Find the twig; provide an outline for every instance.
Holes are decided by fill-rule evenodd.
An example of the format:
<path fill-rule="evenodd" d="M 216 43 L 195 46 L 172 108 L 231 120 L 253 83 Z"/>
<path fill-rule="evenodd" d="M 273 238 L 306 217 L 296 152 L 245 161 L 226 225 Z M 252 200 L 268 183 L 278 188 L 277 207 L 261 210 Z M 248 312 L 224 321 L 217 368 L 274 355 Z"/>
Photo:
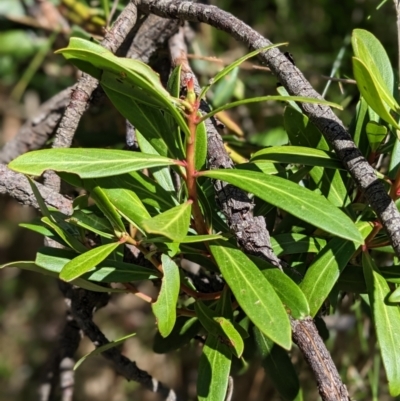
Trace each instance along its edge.
<path fill-rule="evenodd" d="M 39 206 L 28 181 L 25 175 L 13 172 L 4 165 L 0 163 L 0 194 L 5 194 L 11 196 L 24 205 L 31 206 L 39 210 Z M 51 189 L 39 183 L 35 183 L 44 200 L 47 205 L 56 208 L 66 215 L 70 215 L 72 212 L 72 202 L 68 199 Z"/>
<path fill-rule="evenodd" d="M 344 79 L 327 76 L 322 75 L 321 78 L 334 82 L 338 82 L 343 83 L 356 85 L 356 81 L 352 79 Z"/>
<path fill-rule="evenodd" d="M 400 257 L 400 214 L 392 200 L 388 195 L 383 185 L 378 179 L 373 168 L 369 165 L 340 120 L 328 106 L 302 103 L 301 108 L 314 124 L 323 134 L 355 181 L 360 189 L 364 192 L 367 199 L 383 224 L 387 232 L 396 254 Z M 207 6 L 186 1 L 166 0 L 133 0 L 143 12 L 152 13 L 163 17 L 198 22 L 204 22 L 228 33 L 245 44 L 251 49 L 257 49 L 268 46 L 272 43 L 247 25 L 232 15 L 214 6 Z M 260 60 L 267 65 L 285 88 L 292 95 L 322 99 L 320 95 L 315 91 L 297 67 L 292 64 L 278 48 L 274 48 L 259 54 Z"/>
<path fill-rule="evenodd" d="M 64 296 L 70 300 L 71 308 L 71 313 L 81 329 L 90 340 L 98 347 L 108 344 L 109 342 L 97 325 L 92 321 L 93 311 L 100 306 L 103 306 L 107 300 L 102 293 L 96 293 L 67 285 L 63 287 Z M 111 348 L 101 353 L 104 357 L 114 363 L 115 369 L 128 380 L 133 380 L 141 384 L 149 390 L 159 394 L 167 401 L 180 401 L 175 392 L 161 383 L 146 372 L 137 367 L 136 363 L 121 354 L 119 350 L 115 348 Z"/>

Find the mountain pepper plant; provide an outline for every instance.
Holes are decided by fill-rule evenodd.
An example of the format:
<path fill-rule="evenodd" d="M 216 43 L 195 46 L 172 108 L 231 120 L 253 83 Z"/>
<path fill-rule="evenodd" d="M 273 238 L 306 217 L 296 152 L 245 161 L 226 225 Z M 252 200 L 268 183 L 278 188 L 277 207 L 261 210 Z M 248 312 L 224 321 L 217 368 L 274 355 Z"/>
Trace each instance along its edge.
<path fill-rule="evenodd" d="M 142 61 L 116 56 L 96 41 L 72 37 L 67 48 L 57 51 L 85 73 L 96 79 L 112 103 L 133 128 L 137 145 L 135 150 L 80 148 L 56 148 L 31 151 L 14 159 L 7 167 L 30 177 L 38 177 L 49 169 L 83 194 L 74 199 L 72 213 L 66 214 L 51 206 L 41 195 L 40 185 L 28 178 L 42 213 L 41 219 L 23 226 L 43 235 L 61 247 L 45 246 L 39 250 L 34 261 L 7 264 L 55 277 L 88 294 L 121 292 L 132 293 L 151 304 L 155 325 L 154 352 L 167 353 L 191 343 L 203 347 L 198 364 L 197 395 L 199 400 L 224 401 L 232 390 L 231 375 L 261 358 L 266 371 L 284 400 L 301 400 L 302 394 L 297 371 L 290 358 L 293 341 L 300 348 L 314 373 L 323 400 L 349 400 L 349 395 L 320 337 L 324 331 L 323 314 L 335 309 L 344 295 L 350 293 L 361 300 L 372 316 L 390 392 L 394 397 L 400 394 L 399 350 L 400 330 L 399 291 L 400 273 L 396 238 L 385 215 L 386 206 L 400 194 L 398 119 L 400 107 L 397 103 L 393 70 L 383 46 L 370 32 L 355 29 L 352 35 L 354 77 L 361 94 L 349 133 L 347 150 L 338 143 L 341 138 L 332 139 L 313 111 L 341 107 L 316 96 L 297 95 L 283 79 L 277 93 L 263 97 L 249 98 L 212 109 L 206 104 L 208 91 L 250 58 L 279 54 L 278 45 L 264 45 L 224 68 L 201 89 L 187 63 L 176 64 L 165 88 L 157 73 Z M 217 165 L 209 128 L 221 126 L 216 117 L 223 111 L 249 102 L 285 101 L 283 122 L 289 141 L 289 145 L 267 147 L 255 151 L 248 160 L 234 152 L 231 166 Z M 383 192 L 384 198 L 371 200 L 356 169 L 366 159 L 373 168 L 384 158 L 388 167 L 377 169 L 368 186 L 375 186 L 376 198 Z M 112 349 L 128 337 L 110 343 L 97 332 L 97 351 L 116 361 L 118 351 Z M 138 290 L 137 282 L 151 280 L 159 293 L 155 298 Z M 166 11 L 150 2 L 136 2 L 139 7 L 161 14 Z M 76 318 L 83 331 L 97 330 L 86 325 L 77 311 Z M 188 261 L 200 266 L 195 274 L 187 269 Z M 173 390 L 159 389 L 162 394 L 178 399 Z M 333 117 L 325 126 L 340 123 Z M 175 9 L 177 19 L 185 13 Z M 256 238 L 250 245 L 247 236 Z M 245 205 L 239 216 L 234 213 Z M 358 149 L 356 156 L 349 149 Z"/>

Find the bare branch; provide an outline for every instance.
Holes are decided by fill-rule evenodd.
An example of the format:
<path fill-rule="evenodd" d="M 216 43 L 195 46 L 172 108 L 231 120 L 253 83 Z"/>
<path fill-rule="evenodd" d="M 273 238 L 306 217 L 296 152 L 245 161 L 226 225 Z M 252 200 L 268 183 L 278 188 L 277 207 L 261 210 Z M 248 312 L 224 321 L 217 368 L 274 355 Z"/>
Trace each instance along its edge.
<path fill-rule="evenodd" d="M 302 103 L 301 106 L 304 112 L 322 133 L 333 148 L 342 162 L 366 197 L 388 233 L 392 245 L 396 253 L 400 258 L 400 214 L 391 198 L 387 193 L 383 185 L 378 179 L 372 166 L 367 162 L 340 120 L 329 107 L 322 105 L 308 104 Z M 204 22 L 228 33 L 245 44 L 251 49 L 257 49 L 268 46 L 272 43 L 247 25 L 232 15 L 216 7 L 184 1 L 168 0 L 133 0 L 142 11 L 152 13 L 167 18 L 172 18 L 191 21 Z M 276 47 L 258 55 L 260 60 L 267 65 L 290 94 L 294 95 L 321 99 L 320 95 L 316 92 L 298 69 Z"/>
<path fill-rule="evenodd" d="M 11 196 L 24 205 L 31 206 L 39 210 L 39 206 L 33 193 L 29 183 L 25 175 L 13 172 L 4 165 L 0 163 L 0 194 L 5 194 Z M 44 200 L 47 205 L 56 208 L 66 215 L 70 215 L 72 212 L 72 202 L 63 196 L 39 183 L 35 183 Z"/>
<path fill-rule="evenodd" d="M 92 321 L 93 311 L 97 304 L 104 305 L 104 293 L 96 293 L 73 287 L 64 283 L 63 290 L 64 295 L 70 302 L 72 315 L 85 335 L 98 347 L 108 344 L 109 342 L 97 325 Z M 113 363 L 117 372 L 123 376 L 128 380 L 133 380 L 141 384 L 149 390 L 159 394 L 167 401 L 178 401 L 180 400 L 174 391 L 170 389 L 154 378 L 151 375 L 137 367 L 136 363 L 123 356 L 117 348 L 112 348 L 103 352 L 102 355 Z"/>

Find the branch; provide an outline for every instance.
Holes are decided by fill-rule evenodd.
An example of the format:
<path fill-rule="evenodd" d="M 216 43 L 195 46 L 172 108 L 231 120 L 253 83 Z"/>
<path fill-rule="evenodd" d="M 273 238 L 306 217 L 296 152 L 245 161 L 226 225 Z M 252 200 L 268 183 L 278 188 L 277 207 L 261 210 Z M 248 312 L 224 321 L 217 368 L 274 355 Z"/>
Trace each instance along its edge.
<path fill-rule="evenodd" d="M 385 228 L 396 254 L 400 258 L 400 215 L 394 203 L 386 191 L 383 185 L 377 178 L 374 170 L 363 156 L 340 120 L 328 106 L 307 104 L 302 103 L 301 108 L 314 124 L 324 135 L 335 151 L 342 162 L 366 197 Z M 272 43 L 247 25 L 232 15 L 216 7 L 184 1 L 168 0 L 133 0 L 142 11 L 152 13 L 164 17 L 206 23 L 230 34 L 253 50 L 267 46 Z M 303 75 L 276 47 L 258 55 L 262 62 L 268 66 L 288 92 L 292 95 L 322 99 Z"/>
<path fill-rule="evenodd" d="M 245 192 L 232 186 L 216 180 L 214 185 L 222 210 L 227 218 L 228 226 L 245 252 L 251 254 L 259 256 L 270 262 L 273 257 L 280 267 L 280 261 L 270 248 L 269 232 L 268 231 L 263 216 L 254 217 L 252 210 L 253 206 Z M 324 401 L 348 401 L 349 397 L 345 386 L 342 382 L 335 365 L 322 339 L 319 335 L 313 320 L 310 318 L 303 322 L 291 319 L 291 324 L 293 335 L 293 339 L 300 349 L 313 370 L 321 396 Z M 222 139 L 211 120 L 206 120 L 210 123 L 206 125 L 208 133 L 208 155 L 210 168 L 232 168 L 233 164 L 223 145 Z M 193 73 L 188 63 L 187 52 L 183 39 L 182 32 L 170 39 L 171 58 L 182 65 L 182 85 L 190 78 L 196 82 L 198 88 L 197 78 Z M 268 253 L 260 252 L 260 249 L 269 251 Z M 208 107 L 204 101 L 203 105 Z"/>
<path fill-rule="evenodd" d="M 108 344 L 108 340 L 92 319 L 94 309 L 99 305 L 103 306 L 105 302 L 103 293 L 97 293 L 70 286 L 64 282 L 62 290 L 66 299 L 70 300 L 71 308 L 71 313 L 81 329 L 90 340 L 98 347 Z M 123 356 L 117 348 L 112 348 L 103 352 L 102 355 L 113 363 L 117 372 L 123 376 L 128 380 L 132 380 L 138 382 L 151 391 L 159 394 L 167 401 L 180 401 L 175 392 L 164 385 L 146 372 L 137 367 L 136 363 Z"/>
<path fill-rule="evenodd" d="M 53 134 L 58 125 L 59 121 L 63 114 L 65 109 L 69 102 L 71 93 L 76 86 L 72 86 L 63 90 L 41 105 L 38 112 L 34 118 L 27 120 L 15 136 L 11 140 L 6 143 L 0 151 L 0 163 L 7 163 L 19 156 L 29 151 L 41 148 Z"/>
<path fill-rule="evenodd" d="M 9 169 L 4 165 L 0 163 L 0 194 L 8 195 L 14 198 L 22 204 L 39 209 L 39 206 L 26 176 L 22 174 L 16 173 Z M 41 184 L 36 182 L 36 185 L 44 200 L 47 206 L 55 207 L 63 213 L 67 215 L 72 214 L 72 202 L 60 194 Z"/>

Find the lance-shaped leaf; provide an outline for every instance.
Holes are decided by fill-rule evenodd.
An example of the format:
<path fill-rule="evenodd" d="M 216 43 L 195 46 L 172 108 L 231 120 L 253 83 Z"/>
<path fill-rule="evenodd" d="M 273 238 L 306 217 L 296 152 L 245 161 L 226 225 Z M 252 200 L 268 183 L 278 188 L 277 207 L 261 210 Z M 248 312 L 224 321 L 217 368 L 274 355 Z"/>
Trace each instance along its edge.
<path fill-rule="evenodd" d="M 358 230 L 349 217 L 323 197 L 305 188 L 290 181 L 278 177 L 266 175 L 258 172 L 242 170 L 213 170 L 211 171 L 204 171 L 199 174 L 212 178 L 228 182 L 244 190 L 252 193 L 263 200 L 286 211 L 294 216 L 328 232 L 333 235 L 361 244 L 363 240 Z"/>
<path fill-rule="evenodd" d="M 207 134 L 206 127 L 204 121 L 196 126 L 195 147 L 195 167 L 197 171 L 203 168 L 206 160 L 207 152 Z"/>
<path fill-rule="evenodd" d="M 296 283 L 287 275 L 279 269 L 265 261 L 255 256 L 249 256 L 252 261 L 259 267 L 264 276 L 272 286 L 289 314 L 296 319 L 303 319 L 310 315 L 310 308 L 308 304 L 306 296 Z"/>
<path fill-rule="evenodd" d="M 380 273 L 375 263 L 370 256 L 370 255 L 364 252 L 362 257 L 363 269 L 368 291 L 370 303 L 373 314 L 375 328 L 388 381 L 390 394 L 394 397 L 400 395 L 400 364 L 399 366 L 400 354 L 399 344 L 400 342 L 400 311 L 397 304 L 391 305 L 387 303 L 387 298 L 391 291 L 387 283 Z"/>
<path fill-rule="evenodd" d="M 0 269 L 8 267 L 16 267 L 21 269 L 43 274 L 54 278 L 58 278 L 58 274 L 52 271 L 44 269 L 33 262 L 27 261 L 19 261 L 1 265 L 0 264 Z M 116 293 L 127 292 L 127 290 L 121 289 L 117 289 L 108 287 L 104 287 L 92 282 L 86 280 L 81 278 L 77 278 L 71 282 L 71 284 L 90 291 L 99 292 L 105 292 L 109 293 L 111 292 Z"/>
<path fill-rule="evenodd" d="M 168 158 L 156 155 L 149 155 L 144 153 L 105 149 L 61 148 L 55 149 L 47 149 L 29 152 L 22 155 L 15 159 L 9 164 L 9 168 L 15 171 L 26 174 L 37 176 L 41 175 L 46 170 L 51 170 L 76 174 L 83 178 L 91 178 L 111 176 L 148 168 L 176 164 L 176 161 Z"/>
<path fill-rule="evenodd" d="M 63 229 L 60 225 L 56 223 L 51 219 L 47 217 L 42 217 L 41 221 L 52 229 L 58 236 L 66 244 L 71 248 L 78 252 L 86 252 L 87 248 L 74 236 L 72 235 L 68 232 Z"/>
<path fill-rule="evenodd" d="M 335 169 L 344 169 L 343 165 L 333 152 L 324 151 L 324 150 L 298 146 L 277 146 L 263 149 L 257 152 L 252 155 L 251 161 L 263 160 L 267 160 L 280 163 L 300 164 L 325 167 Z"/>
<path fill-rule="evenodd" d="M 227 243 L 219 242 L 217 246 L 210 244 L 210 250 L 220 269 L 224 279 L 227 283 L 235 296 L 238 303 L 252 321 L 260 330 L 274 341 L 286 349 L 290 349 L 291 345 L 291 330 L 289 320 L 281 301 L 271 285 L 258 268 L 243 252 Z"/>
<path fill-rule="evenodd" d="M 318 255 L 312 264 L 308 269 L 303 281 L 300 286 L 307 298 L 310 308 L 311 316 L 315 316 L 337 281 L 341 273 L 357 249 L 357 245 L 352 242 L 337 238 L 333 238 Z M 371 232 L 372 228 L 370 223 L 366 222 L 359 223 L 359 228 L 365 238 Z"/>
<path fill-rule="evenodd" d="M 112 252 L 121 244 L 117 242 L 115 243 L 111 243 L 94 248 L 78 256 L 66 264 L 61 271 L 60 275 L 60 279 L 68 282 L 74 280 L 98 265 L 101 262 Z"/>
<path fill-rule="evenodd" d="M 300 391 L 300 386 L 298 376 L 287 352 L 273 342 L 255 327 L 254 328 L 254 335 L 257 347 L 263 359 L 262 364 L 269 377 L 280 394 L 285 400 L 291 401 L 295 399 Z"/>
<path fill-rule="evenodd" d="M 233 324 L 227 318 L 220 316 L 214 311 L 205 306 L 202 302 L 199 301 L 195 303 L 195 311 L 200 321 L 209 334 L 217 337 L 222 342 L 228 346 L 230 350 L 236 357 L 240 358 L 244 349 L 244 343 L 242 337 Z"/>
<path fill-rule="evenodd" d="M 342 106 L 335 103 L 326 101 L 321 99 L 305 97 L 297 96 L 283 96 L 271 95 L 269 96 L 265 96 L 245 99 L 230 103 L 219 107 L 213 110 L 202 117 L 199 121 L 202 122 L 220 112 L 226 110 L 245 104 L 270 101 L 276 101 L 291 102 L 289 101 L 316 104 L 320 104 L 336 108 L 342 110 Z"/>
<path fill-rule="evenodd" d="M 307 236 L 303 234 L 287 233 L 283 234 L 275 235 L 271 238 L 271 245 L 274 252 L 277 256 L 290 255 L 288 254 L 311 253 L 319 253 L 323 249 L 326 244 L 326 240 L 325 239 Z"/>
<path fill-rule="evenodd" d="M 254 57 L 260 53 L 279 46 L 286 45 L 288 43 L 281 43 L 277 44 L 273 44 L 256 50 L 247 54 L 231 63 L 216 74 L 214 77 L 210 79 L 209 84 L 203 88 L 199 96 L 200 99 L 203 98 L 206 93 L 212 85 L 217 83 L 217 82 L 243 63 L 250 58 Z"/>
<path fill-rule="evenodd" d="M 130 263 L 119 262 L 119 261 L 108 259 L 106 259 L 97 264 L 96 268 L 85 274 L 83 277 L 88 280 L 106 283 L 117 282 L 123 283 L 128 282 L 142 280 L 159 278 L 160 274 L 157 270 L 153 270 L 148 268 Z M 77 257 L 77 254 L 67 249 L 63 249 L 44 247 L 37 251 L 35 263 L 41 268 L 58 275 L 67 263 Z"/>
<path fill-rule="evenodd" d="M 188 201 L 163 213 L 143 222 L 143 226 L 146 232 L 153 234 L 159 234 L 178 242 L 186 236 L 189 228 L 191 212 L 192 201 Z"/>
<path fill-rule="evenodd" d="M 106 193 L 101 187 L 97 186 L 95 182 L 93 182 L 93 187 L 89 184 L 91 187 L 90 192 L 91 190 L 91 196 L 96 203 L 97 207 L 101 210 L 114 228 L 115 232 L 118 236 L 125 232 L 125 227 L 123 222 L 120 216 L 116 211 L 114 206 L 108 197 Z"/>
<path fill-rule="evenodd" d="M 115 238 L 115 235 L 111 225 L 107 219 L 99 216 L 92 212 L 88 210 L 76 210 L 71 217 L 67 219 L 67 222 L 74 224 L 85 229 L 93 232 L 105 238 L 109 238 L 110 239 Z"/>
<path fill-rule="evenodd" d="M 180 280 L 179 269 L 175 262 L 164 253 L 161 258 L 164 273 L 160 292 L 157 301 L 151 305 L 153 312 L 156 317 L 159 331 L 163 337 L 167 337 L 172 332 L 176 319 L 176 306 L 178 298 L 180 285 Z"/>
<path fill-rule="evenodd" d="M 217 337 L 209 335 L 204 345 L 202 354 L 199 363 L 197 385 L 197 393 L 199 401 L 224 401 L 228 385 L 232 354 L 231 353 L 228 346 L 219 341 Z"/>
<path fill-rule="evenodd" d="M 97 348 L 89 353 L 88 353 L 78 360 L 74 366 L 73 370 L 77 370 L 85 360 L 89 358 L 100 354 L 123 343 L 124 342 L 128 339 L 136 335 L 136 333 L 132 333 L 119 339 L 114 341 L 109 342 L 106 344 Z"/>
<path fill-rule="evenodd" d="M 374 121 L 369 121 L 366 127 L 366 131 L 369 143 L 371 147 L 371 150 L 375 152 L 379 147 L 386 136 L 387 134 L 387 127 L 378 123 Z"/>
<path fill-rule="evenodd" d="M 375 80 L 370 71 L 363 61 L 353 56 L 353 70 L 359 91 L 365 99 L 370 107 L 385 121 L 397 129 L 400 129 L 400 127 L 390 113 L 391 106 L 387 103 L 384 95 L 385 93 Z M 392 105 L 393 109 L 394 105 Z"/>

